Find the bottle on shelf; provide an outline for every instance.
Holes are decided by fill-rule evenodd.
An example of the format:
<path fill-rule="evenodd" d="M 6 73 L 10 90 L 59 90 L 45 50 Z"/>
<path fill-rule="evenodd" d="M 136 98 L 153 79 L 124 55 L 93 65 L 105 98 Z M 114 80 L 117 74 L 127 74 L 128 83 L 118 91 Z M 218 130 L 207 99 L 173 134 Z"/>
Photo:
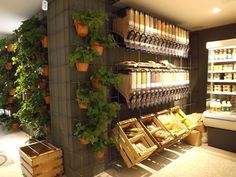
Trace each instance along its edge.
<path fill-rule="evenodd" d="M 232 59 L 232 49 L 228 49 L 227 52 L 227 59 Z"/>
<path fill-rule="evenodd" d="M 215 103 L 216 103 L 215 99 L 212 99 L 210 103 L 210 111 L 215 111 Z"/>
<path fill-rule="evenodd" d="M 217 99 L 215 106 L 215 111 L 220 112 L 221 110 L 221 104 L 220 99 Z"/>
<path fill-rule="evenodd" d="M 226 101 L 222 101 L 221 108 L 222 113 L 223 112 L 227 111 L 227 106 Z"/>
<path fill-rule="evenodd" d="M 232 52 L 232 59 L 236 59 L 236 48 L 234 48 Z"/>
<path fill-rule="evenodd" d="M 225 60 L 227 59 L 227 49 L 223 49 L 222 52 L 222 59 Z"/>
<path fill-rule="evenodd" d="M 226 103 L 227 107 L 226 108 L 228 112 L 231 112 L 232 108 L 232 106 L 230 102 L 231 101 L 227 101 L 227 105 Z"/>
<path fill-rule="evenodd" d="M 214 60 L 218 60 L 219 58 L 219 50 L 214 50 Z"/>

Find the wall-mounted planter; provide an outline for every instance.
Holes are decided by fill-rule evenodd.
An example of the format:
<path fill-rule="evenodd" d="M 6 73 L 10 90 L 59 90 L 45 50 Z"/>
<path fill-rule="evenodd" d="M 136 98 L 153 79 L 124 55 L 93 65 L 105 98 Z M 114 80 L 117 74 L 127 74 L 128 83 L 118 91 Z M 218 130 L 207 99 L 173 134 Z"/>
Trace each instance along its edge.
<path fill-rule="evenodd" d="M 89 64 L 87 63 L 76 63 L 76 67 L 78 72 L 87 72 L 89 67 Z"/>
<path fill-rule="evenodd" d="M 92 87 L 98 89 L 102 88 L 103 85 L 102 84 L 100 81 L 92 76 L 90 78 L 92 86 L 94 86 Z"/>
<path fill-rule="evenodd" d="M 48 37 L 46 36 L 44 36 L 41 40 L 42 47 L 44 48 L 48 48 Z"/>
<path fill-rule="evenodd" d="M 13 96 L 9 96 L 8 99 L 8 104 L 13 104 L 14 100 L 14 97 Z"/>
<path fill-rule="evenodd" d="M 49 70 L 48 65 L 44 65 L 42 75 L 46 77 L 48 77 L 49 73 Z"/>
<path fill-rule="evenodd" d="M 14 96 L 16 91 L 16 89 L 14 88 L 12 88 L 8 90 L 8 93 L 10 96 Z"/>
<path fill-rule="evenodd" d="M 78 35 L 78 36 L 82 37 L 86 37 L 88 35 L 89 29 L 88 25 L 82 23 L 76 20 L 74 20 L 74 24 L 76 29 L 76 31 Z"/>
<path fill-rule="evenodd" d="M 80 144 L 85 145 L 89 144 L 89 141 L 85 139 L 81 138 L 80 140 Z"/>
<path fill-rule="evenodd" d="M 13 52 L 14 50 L 13 44 L 9 44 L 7 47 L 7 51 L 9 52 Z"/>
<path fill-rule="evenodd" d="M 47 86 L 47 80 L 43 79 L 40 81 L 39 80 L 38 87 L 41 89 L 45 89 Z"/>
<path fill-rule="evenodd" d="M 43 97 L 45 98 L 44 99 L 46 104 L 50 104 L 50 96 L 48 95 Z"/>
<path fill-rule="evenodd" d="M 105 151 L 103 150 L 101 151 L 96 153 L 95 155 L 97 159 L 102 160 L 103 159 L 105 155 Z"/>
<path fill-rule="evenodd" d="M 12 62 L 8 62 L 6 65 L 6 69 L 8 70 L 12 70 L 13 66 Z"/>
<path fill-rule="evenodd" d="M 86 103 L 79 103 L 79 108 L 82 109 L 87 109 L 88 108 L 88 104 Z"/>
<path fill-rule="evenodd" d="M 96 50 L 99 56 L 102 56 L 104 51 L 104 47 L 98 42 L 92 42 L 91 45 L 92 48 Z"/>
<path fill-rule="evenodd" d="M 19 129 L 19 123 L 13 123 L 11 127 L 13 129 L 11 130 L 15 130 Z"/>

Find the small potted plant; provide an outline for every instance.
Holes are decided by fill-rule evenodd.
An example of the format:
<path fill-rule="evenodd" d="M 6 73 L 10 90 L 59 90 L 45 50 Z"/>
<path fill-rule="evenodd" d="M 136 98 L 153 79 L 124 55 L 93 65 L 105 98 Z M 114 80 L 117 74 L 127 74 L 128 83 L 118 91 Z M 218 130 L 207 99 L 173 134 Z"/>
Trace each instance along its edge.
<path fill-rule="evenodd" d="M 112 140 L 110 138 L 106 138 L 102 137 L 105 135 L 101 135 L 103 136 L 99 137 L 99 140 L 93 144 L 92 145 L 92 149 L 93 149 L 95 153 L 95 157 L 99 160 L 100 160 L 104 159 L 105 153 L 105 147 L 111 144 L 112 144 Z"/>
<path fill-rule="evenodd" d="M 79 108 L 82 109 L 86 109 L 88 108 L 89 100 L 89 90 L 85 88 L 81 87 L 77 89 L 76 94 L 77 99 L 79 104 Z"/>
<path fill-rule="evenodd" d="M 45 103 L 48 104 L 50 104 L 50 96 L 49 89 L 48 88 L 44 90 L 43 94 Z"/>
<path fill-rule="evenodd" d="M 15 81 L 9 81 L 8 90 L 9 97 L 10 96 L 15 96 L 16 90 L 16 86 L 14 82 Z"/>
<path fill-rule="evenodd" d="M 91 44 L 90 44 L 92 48 L 93 48 L 97 51 L 100 56 L 103 54 L 104 48 L 104 47 L 106 48 L 110 48 L 117 47 L 117 45 L 115 40 L 111 34 L 107 35 L 103 35 L 97 32 L 95 32 L 91 34 Z"/>
<path fill-rule="evenodd" d="M 93 61 L 98 57 L 97 52 L 89 47 L 83 46 L 81 46 L 77 48 L 76 49 L 73 53 L 72 52 L 69 58 L 70 62 L 71 66 L 72 65 L 76 64 L 77 71 L 80 72 L 84 72 L 88 71 L 89 63 Z"/>
<path fill-rule="evenodd" d="M 102 26 L 107 19 L 108 21 L 108 18 L 105 12 L 101 11 L 93 10 L 89 10 L 89 11 L 85 13 L 79 12 L 75 13 L 73 16 L 74 23 L 77 33 L 80 37 L 84 37 L 88 35 L 89 30 L 92 31 L 93 31 Z"/>
<path fill-rule="evenodd" d="M 45 89 L 47 86 L 48 81 L 45 79 L 41 79 L 38 83 L 38 88 L 43 89 Z"/>
<path fill-rule="evenodd" d="M 113 73 L 106 70 L 105 67 L 100 67 L 100 68 L 95 70 L 93 74 L 90 78 L 92 85 L 94 88 L 99 89 L 103 86 L 116 86 L 120 83 L 120 79 L 118 75 Z"/>
<path fill-rule="evenodd" d="M 42 68 L 42 74 L 44 77 L 48 77 L 49 73 L 49 68 L 47 64 L 45 64 Z"/>
<path fill-rule="evenodd" d="M 48 36 L 44 35 L 46 36 L 42 36 L 44 37 L 40 40 L 43 48 L 48 48 Z"/>
<path fill-rule="evenodd" d="M 97 137 L 98 136 L 95 136 L 91 129 L 86 126 L 81 124 L 82 123 L 77 123 L 76 126 L 75 130 L 74 135 L 79 138 L 80 142 L 80 144 L 81 144 L 85 145 L 90 143 L 92 144 L 98 140 Z"/>

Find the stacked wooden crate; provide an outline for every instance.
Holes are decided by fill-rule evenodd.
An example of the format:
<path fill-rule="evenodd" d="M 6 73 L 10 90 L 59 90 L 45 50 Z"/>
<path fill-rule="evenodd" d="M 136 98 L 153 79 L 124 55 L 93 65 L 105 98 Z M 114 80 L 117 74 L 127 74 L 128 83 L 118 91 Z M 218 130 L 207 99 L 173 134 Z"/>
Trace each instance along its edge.
<path fill-rule="evenodd" d="M 57 148 L 46 141 L 41 141 L 34 143 L 20 148 L 19 152 L 20 154 L 21 167 L 23 175 L 27 177 L 51 177 L 60 176 L 63 172 L 63 168 L 62 153 L 61 149 Z"/>
<path fill-rule="evenodd" d="M 136 118 L 131 119 L 119 122 L 113 130 L 114 135 L 114 139 L 116 143 L 117 148 L 119 151 L 124 160 L 124 161 L 128 167 L 131 167 L 144 160 L 148 158 L 157 148 L 157 147 L 149 137 L 144 130 Z"/>

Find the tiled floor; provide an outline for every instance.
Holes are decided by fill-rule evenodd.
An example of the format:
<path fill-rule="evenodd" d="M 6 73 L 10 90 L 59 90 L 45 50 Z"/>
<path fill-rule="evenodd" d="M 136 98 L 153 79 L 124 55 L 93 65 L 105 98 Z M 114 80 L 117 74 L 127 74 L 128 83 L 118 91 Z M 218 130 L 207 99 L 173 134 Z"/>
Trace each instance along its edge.
<path fill-rule="evenodd" d="M 18 151 L 19 147 L 24 146 L 27 141 L 29 137 L 28 135 L 21 131 L 8 132 L 4 131 L 0 128 L 0 151 L 4 151 L 13 161 L 13 163 L 7 166 L 1 167 L 0 168 L 0 177 L 22 177 L 20 166 L 19 154 Z"/>
<path fill-rule="evenodd" d="M 236 177 L 236 153 L 233 153 L 210 147 L 206 145 L 202 145 L 201 147 L 193 147 L 182 143 L 162 151 L 161 153 L 157 153 L 153 155 L 148 159 L 130 169 L 126 167 L 123 163 L 114 163 L 113 168 L 109 169 L 95 177 Z M 8 166 L 4 167 L 0 167 L 0 177 L 22 177 L 20 166 L 18 150 L 20 146 L 24 146 L 28 139 L 28 135 L 23 132 L 19 131 L 13 132 L 5 132 L 0 129 L 0 151 L 2 150 L 6 152 L 14 162 Z"/>

